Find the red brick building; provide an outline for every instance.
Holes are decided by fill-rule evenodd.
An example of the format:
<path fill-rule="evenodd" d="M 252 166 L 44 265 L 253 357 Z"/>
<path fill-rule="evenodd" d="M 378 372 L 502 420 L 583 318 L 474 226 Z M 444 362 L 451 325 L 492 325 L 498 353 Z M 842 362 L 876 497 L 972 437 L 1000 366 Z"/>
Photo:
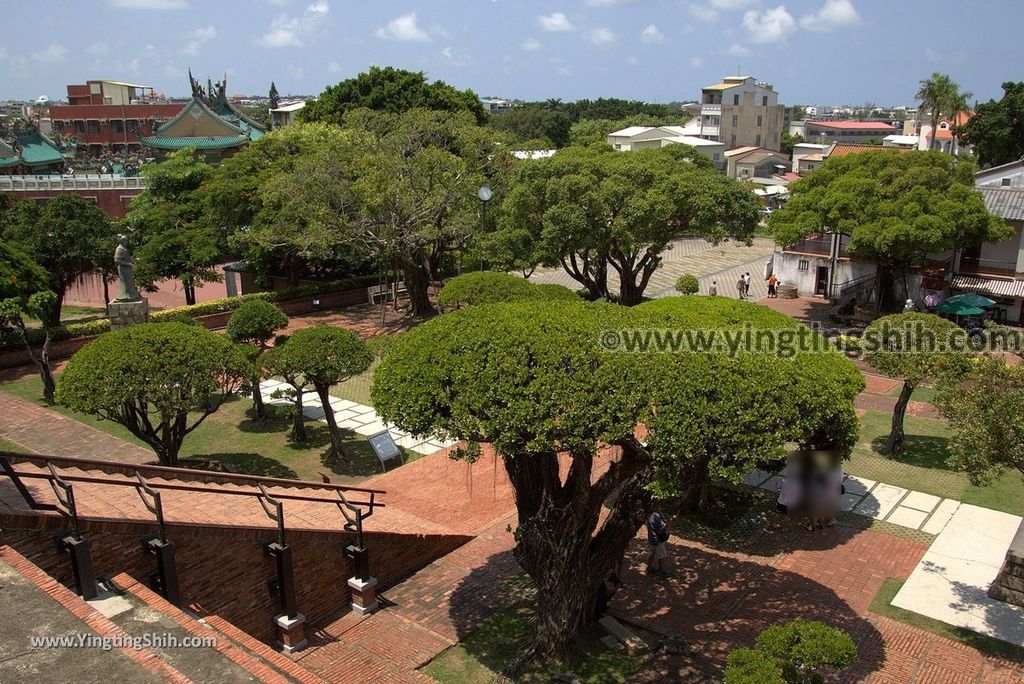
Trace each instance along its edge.
<path fill-rule="evenodd" d="M 153 135 L 156 126 L 175 117 L 188 102 L 163 102 L 154 97 L 152 87 L 109 80 L 91 80 L 84 84 L 67 86 L 68 104 L 52 104 L 50 111 L 54 134 L 71 136 L 77 139 L 79 156 L 98 157 L 108 153 L 143 153 L 139 138 Z"/>

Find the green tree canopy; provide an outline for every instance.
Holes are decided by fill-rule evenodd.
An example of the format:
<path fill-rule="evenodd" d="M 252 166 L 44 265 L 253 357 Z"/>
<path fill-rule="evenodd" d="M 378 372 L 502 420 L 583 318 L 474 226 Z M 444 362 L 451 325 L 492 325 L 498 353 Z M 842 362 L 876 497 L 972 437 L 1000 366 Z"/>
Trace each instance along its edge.
<path fill-rule="evenodd" d="M 473 460 L 487 447 L 501 457 L 513 487 L 518 515 L 515 558 L 537 583 L 538 639 L 523 657 L 561 655 L 592 619 L 595 591 L 652 509 L 652 495 L 669 495 L 703 485 L 699 478 L 721 477 L 737 482 L 753 464 L 780 454 L 787 441 L 848 452 L 857 432 L 852 400 L 864 382 L 851 362 L 805 327 L 806 337 L 817 339 L 821 353 L 798 354 L 740 352 L 733 358 L 726 350 L 701 353 L 627 353 L 603 349 L 609 331 L 720 330 L 779 329 L 795 337 L 801 325 L 774 311 L 722 298 L 670 298 L 631 308 L 596 303 L 532 302 L 466 307 L 419 325 L 396 340 L 375 373 L 371 396 L 382 418 L 412 433 L 466 441 L 462 457 Z M 612 490 L 619 492 L 614 506 L 603 516 L 602 507 Z M 642 424 L 648 433 L 644 444 L 633 433 Z"/>
<path fill-rule="evenodd" d="M 226 338 L 200 327 L 177 323 L 155 323 L 136 325 L 102 335 L 71 358 L 58 382 L 56 397 L 58 403 L 76 411 L 119 423 L 152 448 L 163 466 L 176 466 L 183 439 L 199 426 L 233 394 L 243 388 L 250 375 L 250 362 L 244 350 Z"/>
<path fill-rule="evenodd" d="M 956 130 L 963 144 L 974 146 L 980 164 L 983 168 L 1000 165 L 1016 161 L 1024 156 L 1024 82 L 1010 82 L 1002 83 L 1003 96 L 999 101 L 991 100 L 978 106 L 976 112 L 965 125 Z"/>
<path fill-rule="evenodd" d="M 947 75 L 935 72 L 927 79 L 920 81 L 920 87 L 915 97 L 921 104 L 921 109 L 928 111 L 931 129 L 930 149 L 937 149 L 937 134 L 939 122 L 944 118 L 951 122 L 955 122 L 958 115 L 967 110 L 967 103 L 973 95 L 969 92 L 961 91 L 960 86 Z"/>
<path fill-rule="evenodd" d="M 31 294 L 49 288 L 49 274 L 40 266 L 25 252 L 6 242 L 0 242 L 0 301 L 10 298 L 27 299 Z"/>
<path fill-rule="evenodd" d="M 565 147 L 569 142 L 572 120 L 569 114 L 563 111 L 548 109 L 538 105 L 526 105 L 512 109 L 509 113 L 492 118 L 490 126 L 495 130 L 507 132 L 517 144 L 539 140 L 547 141 L 547 147 Z"/>
<path fill-rule="evenodd" d="M 865 328 L 862 344 L 864 360 L 881 373 L 904 381 L 899 400 L 895 403 L 888 445 L 890 454 L 898 458 L 904 453 L 904 419 L 907 406 L 913 392 L 923 382 L 940 378 L 943 374 L 959 372 L 967 361 L 972 347 L 966 332 L 954 323 L 933 314 L 917 313 L 906 313 L 887 316 L 875 320 Z"/>
<path fill-rule="evenodd" d="M 759 203 L 754 195 L 737 182 L 715 172 L 712 162 L 689 146 L 675 145 L 666 148 L 620 154 L 608 148 L 568 148 L 551 157 L 522 164 L 516 168 L 499 222 L 499 232 L 509 236 L 505 245 L 522 249 L 512 263 L 499 265 L 510 269 L 525 263 L 560 265 L 595 298 L 608 297 L 608 272 L 614 270 L 620 278 L 619 303 L 627 305 L 639 304 L 650 279 L 661 263 L 661 254 L 675 237 L 700 234 L 715 243 L 727 238 L 749 240 L 757 224 Z"/>
<path fill-rule="evenodd" d="M 16 201 L 0 217 L 0 239 L 10 243 L 17 249 L 26 253 L 49 274 L 48 288 L 57 294 L 54 323 L 59 324 L 61 307 L 67 287 L 84 274 L 99 270 L 104 262 L 109 261 L 116 245 L 115 234 L 110 221 L 96 203 L 76 194 L 62 194 L 53 198 L 42 207 L 31 201 Z"/>
<path fill-rule="evenodd" d="M 981 195 L 973 188 L 973 164 L 938 152 L 916 152 L 877 151 L 831 158 L 817 171 L 790 185 L 791 197 L 784 207 L 768 217 L 777 244 L 790 245 L 813 233 L 842 232 L 852 236 L 848 247 L 850 254 L 876 262 L 876 304 L 880 310 L 894 307 L 894 278 L 910 267 L 922 263 L 926 255 L 1010 237 L 1013 232 L 1003 220 L 988 213 Z"/>
<path fill-rule="evenodd" d="M 525 279 L 503 273 L 483 271 L 463 274 L 452 279 L 445 284 L 438 296 L 438 304 L 446 308 L 455 308 L 465 305 L 474 305 L 531 300 L 565 300 L 570 301 L 579 299 L 571 290 L 559 285 L 535 285 Z"/>
<path fill-rule="evenodd" d="M 949 445 L 949 464 L 956 469 L 966 473 L 974 485 L 990 485 L 1009 468 L 1024 476 L 1024 370 L 1019 366 L 1009 365 L 1003 358 L 996 356 L 983 356 L 975 359 L 965 374 L 942 382 L 937 398 L 937 404 L 953 430 Z"/>
<path fill-rule="evenodd" d="M 318 326 L 301 330 L 290 336 L 282 347 L 281 356 L 273 360 L 285 370 L 296 376 L 300 375 L 318 393 L 329 429 L 333 456 L 339 459 L 344 458 L 340 429 L 337 424 L 330 401 L 329 391 L 331 387 L 367 370 L 373 362 L 373 356 L 365 343 L 354 333 L 348 330 L 326 326 Z"/>
<path fill-rule="evenodd" d="M 181 282 L 187 304 L 195 304 L 195 287 L 204 282 L 216 282 L 221 278 L 215 267 L 224 251 L 224 237 L 209 221 L 206 204 L 199 190 L 210 176 L 211 168 L 192 147 L 171 153 L 161 162 L 144 166 L 143 172 L 147 185 L 143 193 L 133 200 L 125 221 L 132 227 L 132 240 L 139 245 L 135 255 L 138 261 L 136 278 L 144 288 L 153 289 L 157 280 L 175 277 Z"/>
<path fill-rule="evenodd" d="M 288 324 L 288 318 L 282 310 L 271 302 L 260 300 L 251 300 L 244 303 L 232 313 L 228 321 L 225 333 L 233 342 L 255 346 L 253 369 L 253 374 L 251 379 L 255 416 L 258 421 L 266 418 L 266 413 L 262 398 L 261 382 L 263 366 L 259 357 L 266 349 L 278 330 L 285 328 Z"/>
<path fill-rule="evenodd" d="M 343 124 L 346 114 L 353 109 L 366 108 L 392 114 L 402 114 L 413 109 L 428 109 L 453 113 L 468 112 L 479 125 L 485 123 L 488 117 L 477 95 L 471 90 L 460 91 L 440 80 L 429 83 L 424 72 L 413 72 L 392 67 L 371 67 L 368 71 L 326 88 L 317 99 L 309 101 L 299 113 L 299 121 Z"/>

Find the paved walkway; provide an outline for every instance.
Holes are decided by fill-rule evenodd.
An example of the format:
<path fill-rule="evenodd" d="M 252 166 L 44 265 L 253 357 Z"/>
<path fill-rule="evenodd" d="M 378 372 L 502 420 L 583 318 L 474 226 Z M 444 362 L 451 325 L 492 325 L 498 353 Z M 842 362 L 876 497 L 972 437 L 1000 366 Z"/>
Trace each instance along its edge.
<path fill-rule="evenodd" d="M 751 274 L 750 300 L 756 301 L 767 295 L 767 287 L 762 278 L 765 262 L 769 260 L 774 249 L 774 241 L 764 238 L 755 238 L 751 247 L 732 241 L 728 241 L 716 246 L 701 238 L 686 238 L 674 242 L 662 255 L 662 264 L 651 277 L 644 295 L 654 298 L 676 295 L 675 284 L 680 276 L 687 273 L 697 276 L 701 283 L 701 292 L 706 294 L 712 280 L 717 280 L 719 294 L 731 297 L 738 296 L 735 285 L 740 275 L 747 272 Z M 577 291 L 581 286 L 560 267 L 537 270 L 530 278 L 531 282 L 561 284 Z M 613 268 L 609 269 L 608 280 L 609 290 L 617 293 L 619 285 L 618 277 Z"/>
<path fill-rule="evenodd" d="M 84 458 L 101 459 L 134 464 L 150 463 L 156 461 L 155 453 L 147 449 L 131 444 L 57 412 L 0 390 L 0 435 L 34 453 Z"/>
<path fill-rule="evenodd" d="M 893 605 L 961 627 L 1019 645 L 1024 647 L 1024 608 L 987 597 L 987 591 L 1001 568 L 1007 550 L 1021 523 L 1022 517 L 967 504 L 960 504 L 893 601 Z"/>

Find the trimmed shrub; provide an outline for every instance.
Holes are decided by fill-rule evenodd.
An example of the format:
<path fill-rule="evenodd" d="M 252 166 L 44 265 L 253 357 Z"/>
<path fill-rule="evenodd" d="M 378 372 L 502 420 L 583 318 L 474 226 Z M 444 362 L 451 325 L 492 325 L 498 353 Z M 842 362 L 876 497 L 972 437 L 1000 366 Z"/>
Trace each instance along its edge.
<path fill-rule="evenodd" d="M 729 655 L 724 677 L 725 684 L 756 684 L 782 682 L 789 684 L 817 684 L 825 681 L 825 676 L 837 673 L 853 664 L 857 658 L 857 649 L 851 637 L 843 630 L 815 621 L 808 621 L 798 618 L 782 625 L 774 625 L 762 631 L 756 640 L 756 649 L 738 648 Z"/>
<path fill-rule="evenodd" d="M 534 284 L 533 287 L 535 292 L 539 298 L 545 301 L 579 301 L 580 297 L 572 290 L 562 285 L 556 284 Z"/>
<path fill-rule="evenodd" d="M 533 284 L 526 279 L 499 272 L 484 272 L 463 273 L 447 282 L 438 296 L 438 303 L 445 308 L 458 308 L 462 306 L 501 303 L 532 300 L 537 301 L 578 301 L 579 297 L 569 289 L 561 285 L 553 284 Z"/>
<path fill-rule="evenodd" d="M 693 275 L 688 273 L 680 276 L 676 282 L 675 289 L 682 294 L 686 295 L 697 294 L 699 291 L 699 280 Z"/>

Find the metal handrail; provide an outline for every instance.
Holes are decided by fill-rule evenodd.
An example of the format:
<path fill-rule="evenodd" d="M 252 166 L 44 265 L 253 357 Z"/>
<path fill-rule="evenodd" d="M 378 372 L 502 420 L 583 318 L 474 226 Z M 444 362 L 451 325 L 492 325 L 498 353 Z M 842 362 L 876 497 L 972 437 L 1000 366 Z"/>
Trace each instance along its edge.
<path fill-rule="evenodd" d="M 294 487 L 351 492 L 385 494 L 384 490 L 301 480 L 195 470 L 152 465 L 130 465 L 95 459 L 68 457 L 0 451 L 0 459 L 8 459 L 13 463 L 25 461 L 42 465 L 53 463 L 86 469 L 90 466 L 100 469 L 107 469 L 130 476 L 142 473 L 148 476 L 195 477 L 200 476 L 226 482 L 224 483 L 254 485 L 261 483 L 277 487 Z"/>

